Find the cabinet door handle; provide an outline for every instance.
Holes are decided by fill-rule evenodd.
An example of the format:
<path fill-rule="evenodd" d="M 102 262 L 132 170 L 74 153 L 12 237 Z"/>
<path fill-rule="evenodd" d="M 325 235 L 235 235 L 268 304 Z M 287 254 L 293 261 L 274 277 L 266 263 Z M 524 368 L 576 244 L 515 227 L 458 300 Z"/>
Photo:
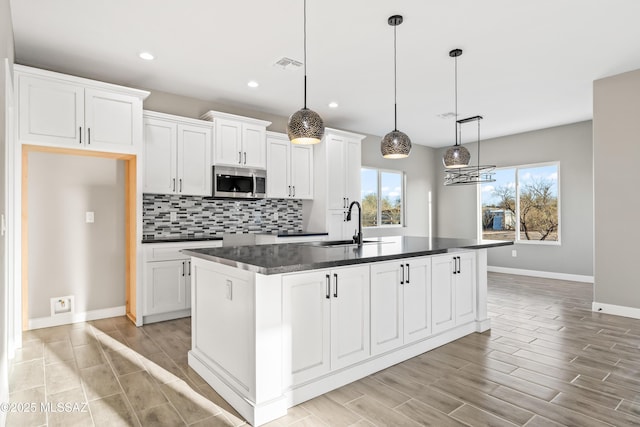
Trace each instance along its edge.
<path fill-rule="evenodd" d="M 82 127 L 79 127 L 79 144 L 82 144 Z"/>
<path fill-rule="evenodd" d="M 179 192 L 182 192 L 182 179 L 179 179 Z"/>
<path fill-rule="evenodd" d="M 176 190 L 176 179 L 174 178 L 172 179 L 173 183 L 173 187 L 172 191 L 175 192 Z"/>
<path fill-rule="evenodd" d="M 343 197 L 343 208 L 344 208 L 348 207 L 346 205 L 346 198 Z"/>
<path fill-rule="evenodd" d="M 457 258 L 458 267 L 457 268 L 457 273 L 460 274 L 461 272 L 460 268 L 461 264 L 461 259 L 459 255 Z"/>
<path fill-rule="evenodd" d="M 247 154 L 248 153 L 244 152 L 244 162 L 245 166 L 247 162 Z"/>
<path fill-rule="evenodd" d="M 188 265 L 187 272 L 188 276 L 191 276 L 191 270 L 190 272 L 191 265 L 191 261 L 188 261 Z"/>
<path fill-rule="evenodd" d="M 292 186 L 293 191 L 292 196 L 295 197 L 295 186 Z"/>
<path fill-rule="evenodd" d="M 402 279 L 401 279 L 400 283 L 402 286 L 405 282 L 405 281 L 404 264 L 401 264 L 402 275 Z"/>
<path fill-rule="evenodd" d="M 243 163 L 242 162 L 242 153 L 243 152 L 239 151 L 239 164 Z"/>
<path fill-rule="evenodd" d="M 453 257 L 454 264 L 453 265 L 453 274 L 457 274 L 457 257 Z"/>
<path fill-rule="evenodd" d="M 91 142 L 91 137 L 90 128 L 87 128 L 88 135 L 87 142 L 89 145 Z"/>
<path fill-rule="evenodd" d="M 185 267 L 186 262 L 183 261 L 182 266 L 182 275 L 184 278 L 185 274 L 185 269 L 186 265 Z"/>
<path fill-rule="evenodd" d="M 326 276 L 326 299 L 330 299 L 330 276 L 328 273 Z"/>
<path fill-rule="evenodd" d="M 289 192 L 288 194 L 291 198 L 292 193 L 291 195 L 291 186 L 288 186 Z"/>
<path fill-rule="evenodd" d="M 410 282 L 410 264 L 407 263 L 406 265 L 407 275 L 406 282 L 404 283 L 409 284 Z"/>
<path fill-rule="evenodd" d="M 338 274 L 336 274 L 334 273 L 335 286 L 334 297 L 337 298 L 338 296 Z"/>

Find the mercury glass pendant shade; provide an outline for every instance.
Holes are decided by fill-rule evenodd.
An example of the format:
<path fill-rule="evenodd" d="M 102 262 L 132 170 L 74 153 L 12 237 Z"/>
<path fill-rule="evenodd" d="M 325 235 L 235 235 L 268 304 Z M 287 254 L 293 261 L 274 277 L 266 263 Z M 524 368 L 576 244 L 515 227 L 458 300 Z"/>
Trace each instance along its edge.
<path fill-rule="evenodd" d="M 410 138 L 404 133 L 397 130 L 393 130 L 384 137 L 381 143 L 381 152 L 384 158 L 395 159 L 399 159 L 408 157 L 410 153 L 412 145 Z"/>
<path fill-rule="evenodd" d="M 324 134 L 324 124 L 322 118 L 315 112 L 305 107 L 297 111 L 291 115 L 288 121 L 287 128 L 288 137 L 293 144 L 305 145 L 316 144 L 320 142 Z"/>
<path fill-rule="evenodd" d="M 470 152 L 464 147 L 460 145 L 455 145 L 447 149 L 443 158 L 443 163 L 446 168 L 459 168 L 464 167 L 468 165 L 470 161 Z"/>

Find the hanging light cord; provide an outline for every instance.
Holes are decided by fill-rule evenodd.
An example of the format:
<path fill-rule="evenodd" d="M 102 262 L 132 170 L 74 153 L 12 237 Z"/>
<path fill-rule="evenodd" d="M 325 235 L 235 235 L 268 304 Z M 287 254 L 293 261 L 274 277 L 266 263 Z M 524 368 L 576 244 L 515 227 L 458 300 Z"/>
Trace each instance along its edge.
<path fill-rule="evenodd" d="M 304 109 L 308 108 L 307 107 L 307 76 L 306 43 L 306 0 L 304 0 L 303 13 L 303 26 L 304 38 L 303 36 L 304 44 L 303 54 L 304 72 Z"/>
<path fill-rule="evenodd" d="M 397 131 L 397 64 L 396 31 L 397 25 L 394 25 L 394 131 Z"/>
<path fill-rule="evenodd" d="M 459 144 L 459 133 L 461 132 L 457 117 L 458 117 L 458 77 L 457 64 L 458 56 L 455 56 L 454 60 L 455 62 L 455 77 L 454 81 L 455 91 L 455 115 L 454 119 L 455 131 L 455 145 L 458 146 Z M 461 140 L 461 134 L 460 137 Z"/>

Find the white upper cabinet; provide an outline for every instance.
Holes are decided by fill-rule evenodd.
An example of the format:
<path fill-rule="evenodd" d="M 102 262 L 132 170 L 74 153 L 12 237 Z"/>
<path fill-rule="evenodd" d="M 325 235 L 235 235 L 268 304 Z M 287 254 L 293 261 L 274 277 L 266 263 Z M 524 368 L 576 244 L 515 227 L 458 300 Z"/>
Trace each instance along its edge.
<path fill-rule="evenodd" d="M 144 122 L 144 181 L 143 192 L 148 193 L 211 196 L 212 139 L 213 130 L 211 123 L 199 120 L 189 119 L 165 114 L 146 111 Z"/>
<path fill-rule="evenodd" d="M 267 198 L 282 198 L 313 199 L 313 147 L 305 145 L 293 145 L 285 134 L 267 132 Z"/>
<path fill-rule="evenodd" d="M 16 83 L 18 95 L 18 140 L 23 143 L 127 153 L 135 153 L 142 147 L 142 100 L 148 96 L 148 92 L 136 90 L 47 71 L 15 65 Z"/>
<path fill-rule="evenodd" d="M 346 222 L 346 211 L 352 201 L 360 201 L 361 147 L 361 141 L 365 136 L 334 129 L 326 128 L 324 137 L 320 144 L 314 145 L 313 164 L 314 162 L 313 200 L 310 211 L 308 228 L 321 231 L 326 231 L 330 233 L 330 239 L 350 239 L 353 235 L 353 230 L 357 228 L 357 216 L 350 222 Z M 340 226 L 339 221 L 345 223 Z"/>
<path fill-rule="evenodd" d="M 214 164 L 249 168 L 266 169 L 266 128 L 271 122 L 214 111 L 209 111 L 200 118 L 215 122 L 214 155 Z"/>

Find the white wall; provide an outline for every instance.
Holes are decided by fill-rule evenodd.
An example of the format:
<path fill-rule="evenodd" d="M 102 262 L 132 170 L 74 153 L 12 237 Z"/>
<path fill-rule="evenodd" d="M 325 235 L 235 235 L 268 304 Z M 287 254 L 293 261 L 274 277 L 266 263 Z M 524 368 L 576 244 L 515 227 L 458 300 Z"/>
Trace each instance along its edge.
<path fill-rule="evenodd" d="M 595 302 L 637 309 L 635 317 L 640 317 L 640 281 L 635 267 L 639 261 L 637 243 L 640 239 L 640 229 L 637 225 L 640 202 L 638 186 L 640 182 L 640 168 L 637 163 L 640 158 L 640 70 L 626 73 L 594 81 L 594 176 L 595 200 Z"/>
<path fill-rule="evenodd" d="M 5 105 L 7 99 L 10 99 L 10 94 L 5 93 L 5 83 L 10 76 L 6 76 L 5 59 L 10 66 L 9 71 L 12 67 L 14 58 L 13 33 L 9 0 L 0 0 L 0 213 L 6 216 L 7 208 L 5 197 L 7 190 L 5 155 L 8 142 L 7 137 L 7 125 L 5 118 L 7 113 Z M 0 240 L 0 371 L 0 402 L 8 402 L 8 382 L 9 332 L 8 327 L 13 323 L 8 320 L 9 306 L 12 302 L 9 298 L 9 284 L 6 274 L 6 235 L 1 235 Z M 4 425 L 6 413 L 0 411 L 0 425 Z"/>
<path fill-rule="evenodd" d="M 561 246 L 523 244 L 491 249 L 488 254 L 488 262 L 490 266 L 582 276 L 593 276 L 593 188 L 592 121 L 588 121 L 481 141 L 481 163 L 505 167 L 556 161 L 560 161 Z M 438 209 L 438 236 L 446 237 L 476 238 L 478 231 L 478 186 L 445 187 L 439 184 L 437 201 Z M 442 178 L 441 159 L 446 147 L 437 151 L 436 166 Z M 476 164 L 476 143 L 467 145 L 472 155 L 472 164 Z M 512 248 L 518 250 L 516 259 L 511 256 Z"/>
<path fill-rule="evenodd" d="M 125 306 L 125 242 L 124 163 L 118 160 L 35 152 L 30 152 L 28 160 L 28 265 L 29 319 L 50 317 L 50 298 L 73 295 L 75 299 L 75 313 Z M 85 223 L 85 214 L 88 210 L 95 213 L 95 223 Z"/>

